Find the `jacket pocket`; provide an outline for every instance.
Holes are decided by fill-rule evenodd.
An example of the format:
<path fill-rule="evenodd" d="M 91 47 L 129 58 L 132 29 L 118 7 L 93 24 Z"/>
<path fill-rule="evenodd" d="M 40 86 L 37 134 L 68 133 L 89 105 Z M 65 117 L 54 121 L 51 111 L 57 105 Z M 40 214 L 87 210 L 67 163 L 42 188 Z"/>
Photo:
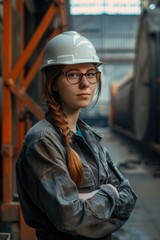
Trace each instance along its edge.
<path fill-rule="evenodd" d="M 83 181 L 81 185 L 78 190 L 79 190 L 80 193 L 87 193 L 92 191 L 95 190 L 95 186 L 94 181 L 89 170 L 90 169 L 84 168 L 83 171 Z"/>

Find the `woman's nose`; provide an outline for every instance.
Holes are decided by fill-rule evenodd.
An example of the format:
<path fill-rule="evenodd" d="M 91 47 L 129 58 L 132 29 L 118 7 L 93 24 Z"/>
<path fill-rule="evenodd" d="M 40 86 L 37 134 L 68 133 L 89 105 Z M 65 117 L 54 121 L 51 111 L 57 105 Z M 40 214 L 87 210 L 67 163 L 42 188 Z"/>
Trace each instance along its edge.
<path fill-rule="evenodd" d="M 86 88 L 89 87 L 89 83 L 85 75 L 83 75 L 79 85 L 81 89 L 82 88 Z"/>

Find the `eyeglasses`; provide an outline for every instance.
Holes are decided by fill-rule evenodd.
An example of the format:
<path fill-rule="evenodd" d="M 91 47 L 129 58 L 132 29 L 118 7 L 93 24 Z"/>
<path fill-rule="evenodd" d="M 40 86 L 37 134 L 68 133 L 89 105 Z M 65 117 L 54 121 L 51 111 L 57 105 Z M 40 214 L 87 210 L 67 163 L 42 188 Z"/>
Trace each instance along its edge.
<path fill-rule="evenodd" d="M 100 71 L 90 70 L 89 70 L 85 73 L 84 74 L 77 70 L 71 70 L 61 73 L 64 74 L 68 82 L 72 84 L 77 84 L 82 81 L 83 76 L 85 76 L 90 84 L 94 84 L 98 82 L 100 79 L 101 73 Z"/>

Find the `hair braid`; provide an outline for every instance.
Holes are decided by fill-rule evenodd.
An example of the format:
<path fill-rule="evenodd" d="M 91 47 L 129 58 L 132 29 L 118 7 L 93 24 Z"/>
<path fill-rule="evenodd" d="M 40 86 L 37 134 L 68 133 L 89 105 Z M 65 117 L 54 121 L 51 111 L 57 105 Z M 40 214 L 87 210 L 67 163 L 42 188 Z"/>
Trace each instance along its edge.
<path fill-rule="evenodd" d="M 48 67 L 46 72 L 45 70 L 45 93 L 47 100 L 47 104 L 49 108 L 51 111 L 51 117 L 57 130 L 61 136 L 62 140 L 64 141 L 64 145 L 66 146 L 68 157 L 68 162 L 67 162 L 70 175 L 72 179 L 78 187 L 82 181 L 83 177 L 83 170 L 82 163 L 79 156 L 73 149 L 71 146 L 72 141 L 70 135 L 70 130 L 68 126 L 68 124 L 67 117 L 63 111 L 62 105 L 60 104 L 60 100 L 57 95 L 57 93 L 53 91 L 53 86 L 57 76 L 60 71 L 62 67 L 59 67 L 59 72 L 56 66 L 56 71 L 54 71 L 53 65 L 51 71 L 49 71 Z M 55 93 L 53 96 L 53 92 Z"/>
<path fill-rule="evenodd" d="M 64 114 L 61 106 L 54 100 L 55 102 L 55 104 L 52 100 L 52 103 L 48 103 L 48 105 L 52 111 L 52 118 L 54 121 L 54 123 L 61 136 L 64 141 L 64 143 L 66 146 L 68 157 L 68 167 L 72 180 L 77 184 L 75 185 L 80 185 L 80 184 L 82 181 L 83 175 L 82 168 L 82 164 L 80 159 L 78 155 L 73 149 L 71 146 L 72 141 L 69 135 L 70 131 L 70 129 L 69 129 L 66 115 Z"/>

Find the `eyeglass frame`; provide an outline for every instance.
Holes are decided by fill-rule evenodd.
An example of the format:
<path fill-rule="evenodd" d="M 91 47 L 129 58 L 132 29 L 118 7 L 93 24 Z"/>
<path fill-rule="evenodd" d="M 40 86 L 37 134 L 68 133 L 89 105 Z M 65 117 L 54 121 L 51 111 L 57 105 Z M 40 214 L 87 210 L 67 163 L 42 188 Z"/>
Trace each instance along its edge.
<path fill-rule="evenodd" d="M 73 85 L 75 85 L 81 82 L 83 78 L 83 76 L 85 76 L 87 80 L 90 84 L 95 84 L 100 81 L 101 77 L 101 73 L 102 72 L 98 71 L 95 70 L 96 77 L 96 81 L 93 83 L 91 83 L 88 79 L 86 75 L 89 71 L 90 71 L 92 70 L 88 70 L 86 73 L 82 73 L 82 72 L 78 70 L 74 70 L 80 73 L 79 78 L 80 76 L 80 80 L 78 82 L 74 83 L 72 83 L 68 80 L 67 73 L 71 71 L 75 71 L 71 69 L 65 72 L 61 72 L 62 75 L 63 73 L 69 83 Z M 98 74 L 98 78 L 97 76 Z"/>

